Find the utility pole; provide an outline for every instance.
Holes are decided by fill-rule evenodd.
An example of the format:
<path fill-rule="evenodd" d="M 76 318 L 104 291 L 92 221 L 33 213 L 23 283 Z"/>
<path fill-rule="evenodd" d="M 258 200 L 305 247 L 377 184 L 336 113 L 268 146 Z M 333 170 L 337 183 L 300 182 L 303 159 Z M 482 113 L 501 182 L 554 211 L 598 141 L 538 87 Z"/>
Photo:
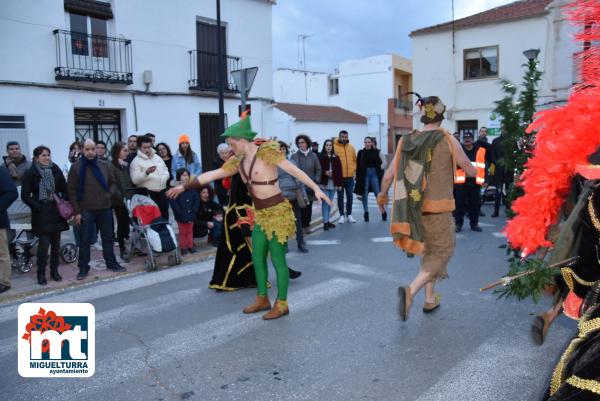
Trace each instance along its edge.
<path fill-rule="evenodd" d="M 217 61 L 218 81 L 218 92 L 219 114 L 219 133 L 223 133 L 225 131 L 224 100 L 224 73 L 223 69 L 224 65 L 224 58 L 222 46 L 220 4 L 220 0 L 216 0 L 217 31 L 217 55 L 218 63 Z"/>

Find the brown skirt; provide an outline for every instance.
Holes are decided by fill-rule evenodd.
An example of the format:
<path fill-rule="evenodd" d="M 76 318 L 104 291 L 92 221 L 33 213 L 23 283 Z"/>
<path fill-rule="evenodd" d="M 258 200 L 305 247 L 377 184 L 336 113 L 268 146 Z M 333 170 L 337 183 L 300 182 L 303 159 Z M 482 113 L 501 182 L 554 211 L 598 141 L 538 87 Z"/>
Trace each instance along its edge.
<path fill-rule="evenodd" d="M 422 222 L 424 229 L 424 235 L 425 251 L 421 260 L 421 271 L 427 272 L 432 274 L 434 280 L 440 280 L 448 277 L 447 269 L 447 265 L 454 252 L 455 242 L 455 227 L 453 218 L 451 212 L 428 214 L 422 215 Z"/>

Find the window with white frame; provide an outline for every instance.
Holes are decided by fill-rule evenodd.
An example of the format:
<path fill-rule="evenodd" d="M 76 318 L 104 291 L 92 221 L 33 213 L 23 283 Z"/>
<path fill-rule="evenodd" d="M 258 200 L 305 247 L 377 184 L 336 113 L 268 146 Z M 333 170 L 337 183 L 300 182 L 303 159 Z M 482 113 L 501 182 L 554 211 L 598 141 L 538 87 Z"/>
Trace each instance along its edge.
<path fill-rule="evenodd" d="M 480 48 L 468 49 L 464 50 L 464 80 L 484 78 L 498 77 L 499 65 L 499 46 L 489 46 Z"/>

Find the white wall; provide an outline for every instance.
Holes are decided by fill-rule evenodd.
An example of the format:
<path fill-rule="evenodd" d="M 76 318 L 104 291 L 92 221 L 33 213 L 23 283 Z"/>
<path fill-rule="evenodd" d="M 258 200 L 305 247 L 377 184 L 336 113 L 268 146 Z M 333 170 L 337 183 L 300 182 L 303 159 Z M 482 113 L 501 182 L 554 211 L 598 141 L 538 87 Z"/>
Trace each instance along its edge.
<path fill-rule="evenodd" d="M 0 114 L 8 114 L 25 115 L 30 151 L 37 145 L 44 144 L 51 147 L 53 160 L 62 166 L 67 161 L 68 147 L 74 139 L 74 108 L 91 108 L 100 109 L 98 100 L 104 100 L 104 109 L 121 109 L 122 138 L 125 140 L 128 135 L 136 132 L 134 110 L 131 95 L 86 92 L 67 90 L 40 90 L 36 88 L 10 87 L 3 87 L 0 96 Z M 166 142 L 175 152 L 178 136 L 182 133 L 186 133 L 190 136 L 192 148 L 199 153 L 201 148 L 200 140 L 199 113 L 218 113 L 218 104 L 211 98 L 175 96 L 161 97 L 136 95 L 138 133 L 151 132 L 155 134 L 158 142 Z M 263 124 L 262 102 L 252 102 L 252 122 L 255 129 L 260 130 Z M 225 100 L 225 111 L 231 125 L 237 121 L 238 104 L 237 100 Z"/>
<path fill-rule="evenodd" d="M 329 74 L 317 72 L 313 72 L 287 69 L 279 69 L 273 72 L 273 97 L 276 102 L 305 104 L 322 105 L 329 105 Z"/>
<path fill-rule="evenodd" d="M 365 116 L 374 115 L 380 116 L 380 132 L 375 135 L 382 133 L 386 136 L 388 127 L 387 120 L 387 100 L 394 97 L 394 72 L 392 66 L 392 55 L 380 55 L 361 59 L 344 61 L 340 63 L 339 74 L 339 95 L 331 97 L 331 102 L 342 107 Z"/>
<path fill-rule="evenodd" d="M 408 72 L 412 69 L 410 60 L 391 54 L 370 57 L 345 61 L 340 63 L 339 70 L 334 76 L 324 73 L 307 73 L 306 87 L 303 71 L 284 69 L 275 71 L 273 75 L 274 85 L 274 97 L 276 101 L 294 103 L 322 105 L 335 105 L 365 116 L 379 116 L 381 121 L 379 133 L 383 139 L 387 136 L 388 126 L 387 116 L 388 110 L 388 99 L 396 97 L 394 82 L 394 68 Z M 339 81 L 339 95 L 329 95 L 329 78 L 336 76 Z"/>
<path fill-rule="evenodd" d="M 66 161 L 68 145 L 74 140 L 74 108 L 94 108 L 121 109 L 121 125 L 123 138 L 136 131 L 132 93 L 136 90 L 138 132 L 143 133 L 150 131 L 156 134 L 159 141 L 166 141 L 173 149 L 177 144 L 177 137 L 183 132 L 189 133 L 194 150 L 200 151 L 199 113 L 218 113 L 217 95 L 209 97 L 191 96 L 187 85 L 190 77 L 188 51 L 196 48 L 196 17 L 215 19 L 215 2 L 211 0 L 111 0 L 114 19 L 108 21 L 108 36 L 132 39 L 134 85 L 113 85 L 105 83 L 55 81 L 56 51 L 54 29 L 69 29 L 69 17 L 61 0 L 3 0 L 0 9 L 0 111 L 0 115 L 9 114 L 25 115 L 30 149 L 42 143 L 53 149 L 53 158 L 61 164 Z M 242 67 L 258 66 L 259 70 L 250 94 L 252 107 L 252 118 L 255 129 L 260 130 L 263 126 L 263 106 L 272 96 L 271 2 L 256 0 L 229 0 L 221 2 L 222 21 L 227 27 L 227 54 L 242 57 Z M 230 124 L 236 122 L 239 100 L 225 99 L 225 108 Z M 153 71 L 153 81 L 146 94 L 142 78 L 143 70 Z M 14 81 L 32 85 L 20 86 L 7 84 Z M 69 90 L 63 88 L 77 88 L 82 90 Z"/>
<path fill-rule="evenodd" d="M 549 35 L 550 29 L 547 17 L 539 17 L 493 25 L 485 25 L 457 31 L 455 37 L 455 54 L 452 53 L 452 32 L 448 31 L 421 35 L 416 35 L 412 38 L 413 60 L 413 88 L 423 96 L 438 95 L 447 106 L 446 120 L 443 125 L 451 130 L 456 130 L 456 120 L 478 120 L 480 127 L 488 124 L 488 115 L 495 107 L 495 102 L 503 97 L 500 82 L 501 78 L 507 79 L 516 84 L 520 84 L 525 71 L 522 65 L 528 61 L 521 52 L 531 48 L 542 50 L 538 57 L 541 70 L 546 73 L 542 76 L 539 104 L 557 100 L 557 93 L 552 90 L 552 77 L 565 81 L 565 72 L 553 72 L 553 63 L 568 64 L 572 58 L 558 62 L 555 57 L 550 57 L 548 49 L 555 45 L 549 40 L 555 35 Z M 463 80 L 463 50 L 473 48 L 499 45 L 499 77 L 471 80 Z M 419 115 L 414 116 L 414 127 L 420 126 Z"/>
<path fill-rule="evenodd" d="M 134 84 L 127 89 L 145 90 L 141 75 L 144 70 L 153 70 L 153 82 L 149 89 L 153 91 L 178 91 L 187 92 L 190 71 L 188 51 L 196 49 L 196 17 L 216 19 L 215 2 L 211 0 L 175 0 L 169 1 L 117 0 L 111 2 L 114 18 L 108 21 L 108 36 L 123 38 L 132 40 Z M 0 56 L 0 79 L 16 81 L 54 83 L 54 68 L 56 64 L 56 51 L 55 40 L 52 29 L 69 29 L 69 13 L 65 12 L 62 0 L 4 0 L 0 13 Z M 227 26 L 227 54 L 242 58 L 242 67 L 259 66 L 259 71 L 252 89 L 251 97 L 272 98 L 272 50 L 271 5 L 266 1 L 244 0 L 229 0 L 223 3 L 221 12 L 223 24 Z M 94 84 L 101 87 L 115 87 L 108 84 Z"/>
<path fill-rule="evenodd" d="M 273 107 L 264 108 L 270 117 L 264 119 L 265 127 L 263 132 L 263 136 L 268 137 L 277 137 L 277 139 L 293 145 L 295 149 L 294 141 L 296 136 L 302 133 L 307 134 L 313 141 L 317 141 L 321 147 L 325 139 L 337 137 L 340 130 L 345 130 L 349 132 L 349 137 L 350 141 L 357 150 L 363 148 L 363 140 L 367 133 L 367 124 L 336 123 L 314 122 L 297 121 L 291 116 Z"/>

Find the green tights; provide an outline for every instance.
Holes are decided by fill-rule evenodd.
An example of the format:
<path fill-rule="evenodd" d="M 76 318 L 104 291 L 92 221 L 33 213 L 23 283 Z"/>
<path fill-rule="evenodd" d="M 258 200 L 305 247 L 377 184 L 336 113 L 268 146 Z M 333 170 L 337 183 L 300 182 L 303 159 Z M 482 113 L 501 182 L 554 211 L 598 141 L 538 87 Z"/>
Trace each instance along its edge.
<path fill-rule="evenodd" d="M 287 295 L 289 279 L 289 273 L 286 258 L 285 245 L 278 242 L 277 237 L 274 233 L 270 242 L 261 226 L 255 223 L 252 233 L 252 243 L 253 247 L 252 258 L 259 296 L 267 296 L 267 283 L 268 277 L 267 254 L 270 251 L 273 264 L 276 272 L 278 292 L 277 299 L 284 301 L 287 300 Z"/>

